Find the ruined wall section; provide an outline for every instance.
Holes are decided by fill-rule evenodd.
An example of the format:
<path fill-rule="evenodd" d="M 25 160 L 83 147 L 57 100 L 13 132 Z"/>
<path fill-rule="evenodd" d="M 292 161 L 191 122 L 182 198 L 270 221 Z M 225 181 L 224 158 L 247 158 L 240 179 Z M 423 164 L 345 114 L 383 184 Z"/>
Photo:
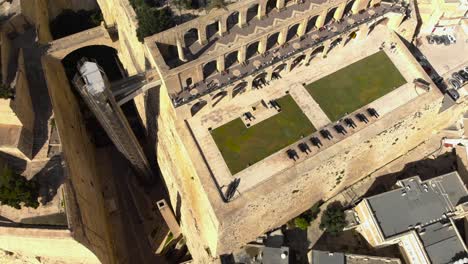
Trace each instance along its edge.
<path fill-rule="evenodd" d="M 110 27 L 113 26 L 117 27 L 119 37 L 120 47 L 118 55 L 121 62 L 129 75 L 133 75 L 137 73 L 145 71 L 145 49 L 142 43 L 138 40 L 136 32 L 138 26 L 138 22 L 136 18 L 136 15 L 128 0 L 98 0 L 98 2 L 104 17 L 106 25 Z"/>
<path fill-rule="evenodd" d="M 99 261 L 94 254 L 81 244 L 74 240 L 69 230 L 61 230 L 34 228 L 0 227 L 0 248 L 13 252 L 29 256 L 38 256 L 50 258 L 54 260 L 61 261 L 68 263 L 80 263 L 99 264 Z"/>
<path fill-rule="evenodd" d="M 277 226 L 284 224 L 290 219 L 309 209 L 318 199 L 329 199 L 350 185 L 363 178 L 382 166 L 392 161 L 423 142 L 433 133 L 452 123 L 467 109 L 468 105 L 466 101 L 439 114 L 442 97 L 434 92 L 418 98 L 405 107 L 400 108 L 384 117 L 380 121 L 332 146 L 325 150 L 311 162 L 298 163 L 295 167 L 273 177 L 266 183 L 260 185 L 248 192 L 258 194 L 254 199 L 247 200 L 239 198 L 229 203 L 230 211 L 225 212 L 224 216 L 219 217 L 225 220 L 221 223 L 219 238 L 219 253 L 229 252 L 238 248 L 244 243 L 254 240 L 259 230 L 266 231 Z"/>
<path fill-rule="evenodd" d="M 217 254 L 217 249 L 218 223 L 207 197 L 207 193 L 202 186 L 193 163 L 183 142 L 181 137 L 190 137 L 190 135 L 181 135 L 178 131 L 178 126 L 185 126 L 185 123 L 177 123 L 174 110 L 164 85 L 159 91 L 160 101 L 159 106 L 150 105 L 150 107 L 159 107 L 159 111 L 157 135 L 158 139 L 157 146 L 157 159 L 163 176 L 170 195 L 171 203 L 176 213 L 181 216 L 181 228 L 182 232 L 186 237 L 188 247 L 196 263 L 210 263 L 210 256 Z M 154 116 L 153 113 L 147 113 L 148 116 Z"/>
<path fill-rule="evenodd" d="M 63 155 L 67 165 L 71 188 L 78 208 L 79 213 L 75 214 L 76 219 L 70 219 L 72 223 L 81 223 L 70 226 L 75 239 L 89 248 L 95 253 L 102 263 L 118 263 L 110 231 L 111 226 L 108 222 L 108 217 L 104 199 L 101 190 L 103 189 L 100 180 L 99 171 L 96 161 L 96 150 L 91 141 L 74 94 L 71 89 L 62 64 L 59 60 L 47 56 L 42 58 L 42 63 L 48 86 L 53 108 L 55 109 L 55 120 L 57 128 L 60 133 L 62 141 Z M 73 230 L 81 226 L 83 230 Z M 82 232 L 83 236 L 74 236 Z"/>

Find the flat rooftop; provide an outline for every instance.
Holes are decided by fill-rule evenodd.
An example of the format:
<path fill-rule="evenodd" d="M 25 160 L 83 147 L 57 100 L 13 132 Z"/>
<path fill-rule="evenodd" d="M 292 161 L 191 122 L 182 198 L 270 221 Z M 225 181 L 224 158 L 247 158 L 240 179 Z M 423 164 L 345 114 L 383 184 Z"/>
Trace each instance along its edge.
<path fill-rule="evenodd" d="M 373 256 L 360 255 L 350 254 L 338 252 L 332 252 L 316 250 L 311 250 L 312 259 L 311 264 L 372 264 L 401 264 L 400 260 L 396 258 L 381 257 Z"/>
<path fill-rule="evenodd" d="M 462 202 L 468 195 L 466 188 L 456 172 L 453 172 L 434 179 L 422 182 L 419 177 L 415 177 L 402 181 L 403 188 L 398 189 L 367 198 L 376 219 L 385 237 L 388 238 L 406 232 L 418 225 L 424 227 L 446 219 L 446 215 L 454 211 L 456 206 Z"/>
<path fill-rule="evenodd" d="M 398 50 L 390 50 L 388 43 L 386 48 L 379 49 L 383 41 L 389 42 L 395 36 L 386 26 L 377 26 L 370 36 L 364 39 L 353 39 L 343 47 L 334 47 L 324 60 L 320 57 L 313 58 L 309 66 L 301 62 L 289 72 L 280 72 L 281 78 L 273 81 L 261 89 L 256 89 L 234 97 L 230 100 L 222 100 L 212 109 L 202 109 L 200 113 L 187 120 L 193 136 L 200 149 L 218 187 L 224 194 L 226 187 L 235 180 L 240 180 L 237 190 L 242 193 L 275 175 L 306 161 L 319 165 L 320 159 L 311 158 L 329 147 L 378 121 L 386 115 L 427 92 L 411 83 L 416 78 L 425 78 L 425 74 L 422 69 L 413 67 L 415 60 L 412 56 Z M 267 102 L 280 99 L 286 96 L 291 97 L 302 113 L 294 114 L 297 118 L 304 115 L 317 132 L 310 134 L 299 133 L 291 137 L 297 140 L 292 142 L 287 140 L 268 153 L 249 161 L 234 160 L 234 163 L 243 162 L 231 171 L 232 162 L 225 159 L 226 150 L 218 146 L 219 141 L 217 128 L 222 130 L 227 123 L 229 128 L 234 122 L 242 133 L 268 120 L 268 113 L 257 115 L 258 120 L 248 129 L 243 126 L 246 122 L 244 114 L 248 112 L 256 115 L 251 106 L 259 105 L 260 101 Z M 384 89 L 378 90 L 377 96 L 363 100 L 361 104 L 353 105 L 349 113 L 344 117 L 352 117 L 356 124 L 356 128 L 350 129 L 342 122 L 334 122 L 322 108 L 319 100 L 309 93 L 304 85 L 310 84 L 343 69 L 352 64 L 373 56 L 380 56 L 387 59 L 388 65 L 395 65 L 383 70 L 397 73 L 398 79 L 393 85 Z M 231 138 L 225 136 L 223 140 L 228 147 L 234 149 L 241 145 L 233 142 L 240 137 L 233 129 Z M 278 139 L 274 137 L 261 138 L 262 144 L 277 144 Z M 290 148 L 294 149 L 300 157 L 294 161 L 285 153 Z M 365 113 L 369 119 L 367 123 L 358 121 L 355 117 L 356 113 Z M 301 143 L 306 143 L 311 150 L 306 154 L 301 152 L 297 146 Z M 321 136 L 319 130 L 327 129 L 332 135 L 332 139 L 326 139 Z M 378 118 L 372 117 L 366 112 L 366 108 L 374 108 L 379 114 Z M 311 142 L 312 136 L 320 139 L 322 144 L 320 148 L 313 146 Z M 339 123 L 345 127 L 346 133 L 338 133 L 333 127 Z M 255 148 L 255 144 L 243 143 L 247 148 Z M 368 89 L 363 84 L 361 92 L 367 93 Z M 379 126 L 375 132 L 376 134 L 385 128 Z M 240 155 L 246 155 L 247 151 L 243 151 Z M 237 159 L 235 155 L 228 159 Z M 365 69 L 361 76 L 366 76 Z M 330 99 L 335 96 L 331 92 Z M 407 47 L 401 47 L 405 52 Z M 267 136 L 271 131 L 266 131 Z M 325 89 L 334 89 L 329 87 Z"/>
<path fill-rule="evenodd" d="M 461 238 L 457 235 L 456 228 L 449 219 L 451 213 L 455 211 L 456 206 L 466 201 L 468 197 L 468 192 L 457 172 L 453 172 L 427 181 L 421 181 L 419 177 L 414 177 L 400 181 L 401 188 L 374 196 L 367 199 L 372 210 L 375 218 L 384 236 L 387 238 L 407 232 L 411 230 L 416 230 L 422 242 L 426 252 L 432 263 L 451 263 L 461 253 L 466 254 L 465 247 Z"/>

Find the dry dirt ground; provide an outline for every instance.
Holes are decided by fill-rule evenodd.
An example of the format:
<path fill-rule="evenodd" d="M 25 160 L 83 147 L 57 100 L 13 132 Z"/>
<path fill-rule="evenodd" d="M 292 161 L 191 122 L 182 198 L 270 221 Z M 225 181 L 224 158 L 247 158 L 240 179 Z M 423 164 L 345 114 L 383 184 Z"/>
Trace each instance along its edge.
<path fill-rule="evenodd" d="M 87 264 L 84 262 L 73 262 L 75 263 L 69 262 L 57 261 L 50 259 L 38 257 L 29 256 L 21 255 L 19 254 L 6 251 L 0 250 L 0 263 L 7 264 Z"/>

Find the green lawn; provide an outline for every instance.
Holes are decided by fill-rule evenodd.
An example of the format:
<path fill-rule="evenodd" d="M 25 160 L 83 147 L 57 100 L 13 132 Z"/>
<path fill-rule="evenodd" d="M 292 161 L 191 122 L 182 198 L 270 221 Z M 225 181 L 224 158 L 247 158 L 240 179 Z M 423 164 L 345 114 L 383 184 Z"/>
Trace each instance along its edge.
<path fill-rule="evenodd" d="M 332 121 L 337 121 L 347 113 L 350 113 L 364 106 L 406 83 L 406 81 L 385 53 L 381 51 L 352 64 L 325 77 L 306 86 L 308 91 L 330 119 Z"/>
<path fill-rule="evenodd" d="M 281 107 L 282 111 L 274 116 L 267 119 L 247 129 L 242 120 L 238 118 L 212 131 L 213 138 L 221 152 L 226 163 L 232 174 L 234 174 L 246 168 L 249 163 L 253 164 L 263 159 L 277 151 L 291 144 L 300 139 L 301 135 L 306 136 L 314 132 L 315 129 L 308 119 L 298 106 L 292 97 L 288 95 L 277 100 Z"/>

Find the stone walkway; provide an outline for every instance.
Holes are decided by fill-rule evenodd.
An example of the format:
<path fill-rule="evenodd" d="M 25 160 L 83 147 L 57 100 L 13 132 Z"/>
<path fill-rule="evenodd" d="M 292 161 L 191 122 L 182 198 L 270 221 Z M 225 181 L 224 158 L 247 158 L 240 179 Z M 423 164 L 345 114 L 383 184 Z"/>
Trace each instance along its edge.
<path fill-rule="evenodd" d="M 297 83 L 293 83 L 290 92 L 291 95 L 304 113 L 309 119 L 313 125 L 317 130 L 318 130 L 332 122 L 320 107 L 319 105 L 305 88 L 305 87 Z"/>

